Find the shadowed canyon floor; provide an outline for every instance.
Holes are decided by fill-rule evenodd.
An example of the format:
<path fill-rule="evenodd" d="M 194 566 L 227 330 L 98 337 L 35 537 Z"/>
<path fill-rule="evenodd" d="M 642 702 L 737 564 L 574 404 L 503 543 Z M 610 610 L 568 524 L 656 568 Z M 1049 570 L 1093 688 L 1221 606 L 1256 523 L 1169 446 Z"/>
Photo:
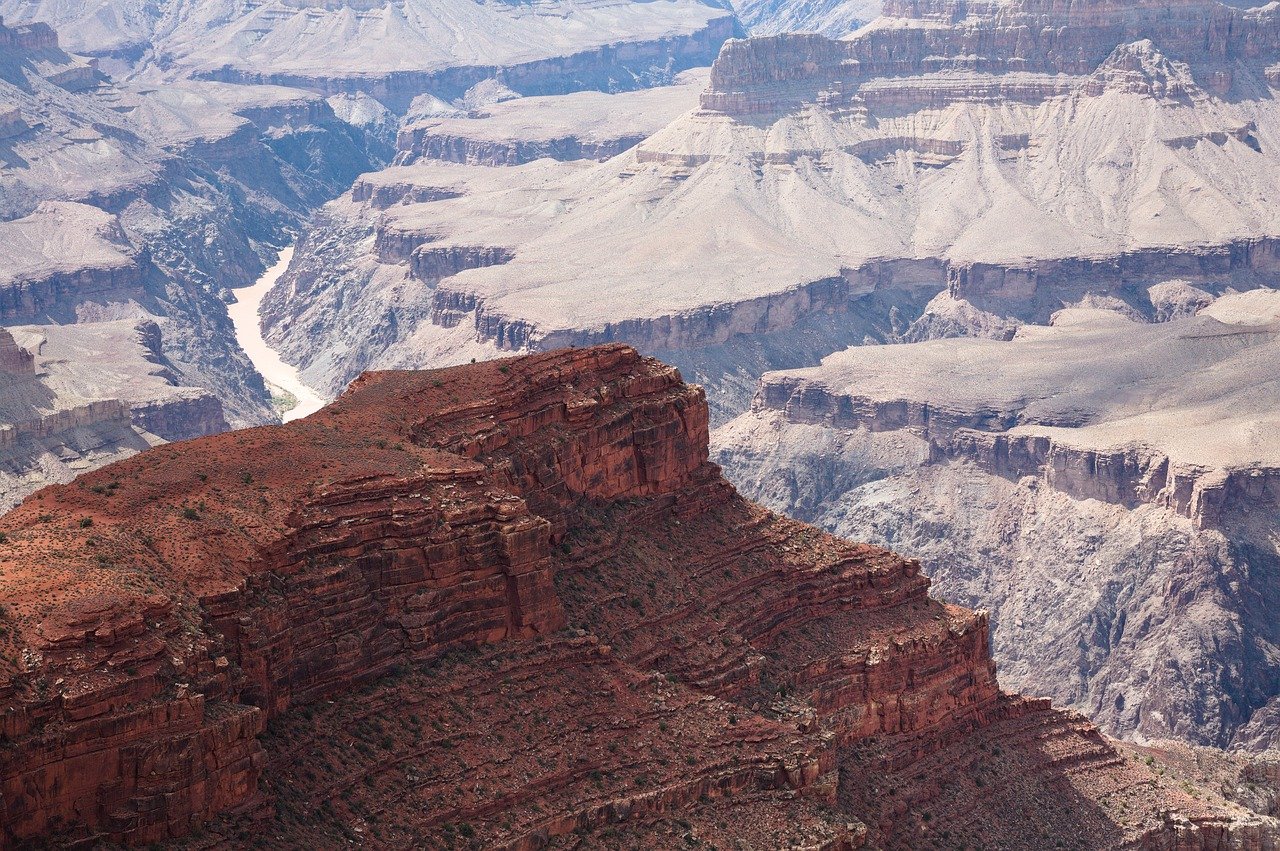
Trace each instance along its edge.
<path fill-rule="evenodd" d="M 1263 796 L 1230 796 L 1245 769 L 1215 768 L 1218 784 L 1196 785 L 1169 766 L 1106 741 L 1083 718 L 998 691 L 984 615 L 931 600 L 917 564 L 878 548 L 846 542 L 742 500 L 707 459 L 708 411 L 704 394 L 669 367 L 615 344 L 419 373 L 369 373 L 334 404 L 307 419 L 160 447 L 33 496 L 0 521 L 0 593 L 5 601 L 0 649 L 0 816 L 5 844 L 49 833 L 55 840 L 182 841 L 192 847 L 333 845 L 352 840 L 385 847 L 673 847 L 767 848 L 952 847 L 958 839 L 991 848 L 1024 848 L 1048 831 L 1079 848 L 1265 848 L 1280 837 Z"/>

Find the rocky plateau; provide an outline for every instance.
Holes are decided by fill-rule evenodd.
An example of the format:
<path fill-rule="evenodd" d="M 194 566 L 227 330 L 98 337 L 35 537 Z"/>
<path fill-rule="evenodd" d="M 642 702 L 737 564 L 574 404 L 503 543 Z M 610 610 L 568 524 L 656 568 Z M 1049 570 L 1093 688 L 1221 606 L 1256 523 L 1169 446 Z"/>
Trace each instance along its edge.
<path fill-rule="evenodd" d="M 903 848 L 1027 848 L 1055 838 L 1061 847 L 1163 849 L 1273 848 L 1280 838 L 1273 764 L 1180 747 L 1141 749 L 1109 741 L 1080 716 L 998 690 L 984 614 L 932 600 L 918 564 L 876 547 L 846 542 L 743 500 L 709 461 L 706 396 L 672 368 L 618 344 L 422 372 L 369 372 L 327 409 L 306 419 L 161 446 L 31 496 L 0 520 L 0 736 L 0 841 L 8 847 L 38 838 L 60 845 L 173 843 L 179 847 L 554 847 Z"/>

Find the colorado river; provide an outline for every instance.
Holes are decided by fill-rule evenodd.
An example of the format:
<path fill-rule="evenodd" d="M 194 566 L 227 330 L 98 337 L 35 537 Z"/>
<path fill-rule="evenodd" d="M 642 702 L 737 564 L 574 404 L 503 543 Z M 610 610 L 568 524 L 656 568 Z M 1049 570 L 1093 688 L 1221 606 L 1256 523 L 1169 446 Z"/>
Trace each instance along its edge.
<path fill-rule="evenodd" d="M 265 271 L 254 285 L 234 291 L 238 302 L 227 307 L 238 342 L 267 383 L 269 389 L 282 391 L 296 399 L 296 405 L 281 412 L 282 418 L 285 422 L 307 416 L 323 407 L 325 401 L 312 389 L 302 382 L 296 368 L 284 362 L 276 351 L 267 344 L 261 333 L 259 311 L 263 298 L 287 268 L 294 252 L 293 246 L 282 250 L 276 263 Z"/>

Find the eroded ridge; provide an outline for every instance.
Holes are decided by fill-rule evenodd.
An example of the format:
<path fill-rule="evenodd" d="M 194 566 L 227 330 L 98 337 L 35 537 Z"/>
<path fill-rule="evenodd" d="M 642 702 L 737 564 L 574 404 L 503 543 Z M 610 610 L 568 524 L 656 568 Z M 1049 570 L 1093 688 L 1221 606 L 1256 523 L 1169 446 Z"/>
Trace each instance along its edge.
<path fill-rule="evenodd" d="M 51 835 L 60 843 L 167 841 L 201 828 L 197 848 L 251 840 L 281 848 L 360 840 L 386 846 L 623 847 L 704 841 L 770 848 L 779 838 L 826 850 L 859 847 L 871 837 L 856 792 L 859 747 L 933 739 L 949 742 L 1014 718 L 1030 728 L 1079 724 L 1081 745 L 1108 778 L 1114 749 L 1086 725 L 1036 703 L 1001 697 L 989 656 L 986 615 L 932 601 L 916 563 L 785 520 L 739 497 L 708 461 L 706 397 L 673 369 L 620 344 L 426 372 L 368 373 L 332 406 L 304 420 L 158 448 L 33 497 L 4 519 L 0 563 L 4 616 L 0 804 L 5 844 Z M 1206 810 L 1229 832 L 1243 808 Z M 1155 794 L 1143 806 L 1168 806 Z"/>

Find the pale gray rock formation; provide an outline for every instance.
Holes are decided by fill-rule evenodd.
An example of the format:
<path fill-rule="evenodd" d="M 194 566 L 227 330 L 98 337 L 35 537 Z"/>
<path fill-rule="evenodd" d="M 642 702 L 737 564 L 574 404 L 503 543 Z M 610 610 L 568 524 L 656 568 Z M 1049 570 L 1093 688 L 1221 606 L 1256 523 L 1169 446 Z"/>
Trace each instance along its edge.
<path fill-rule="evenodd" d="M 1274 362 L 1280 351 L 1280 294 L 1271 289 L 1224 296 L 1197 314 L 1157 324 L 1138 323 L 1115 311 L 1078 307 L 1060 312 L 1051 327 L 1023 326 L 1011 340 L 959 339 L 855 348 L 830 356 L 819 367 L 765 375 L 752 410 L 716 432 L 714 454 L 740 489 L 755 499 L 854 539 L 877 541 L 923 560 L 944 596 L 991 609 L 994 645 L 1003 683 L 1083 710 L 1115 735 L 1140 740 L 1174 737 L 1201 744 L 1258 749 L 1280 745 L 1273 719 L 1278 698 L 1280 627 L 1273 614 L 1280 601 L 1280 421 L 1276 414 Z"/>
<path fill-rule="evenodd" d="M 437 117 L 405 124 L 399 135 L 396 164 L 407 165 L 423 159 L 434 159 L 478 165 L 516 165 L 546 157 L 561 160 L 591 159 L 604 161 L 629 149 L 694 106 L 708 79 L 708 69 L 693 69 L 677 75 L 672 86 L 644 90 L 625 96 L 586 91 L 572 97 L 556 96 L 518 98 L 459 115 Z"/>
<path fill-rule="evenodd" d="M 8 323 L 42 317 L 75 321 L 77 311 L 87 311 L 110 303 L 134 301 L 143 297 L 141 261 L 115 216 L 91 205 L 70 202 L 44 201 L 25 217 L 0 223 L 0 322 Z"/>
<path fill-rule="evenodd" d="M 7 510 L 31 492 L 51 482 L 66 482 L 76 475 L 163 442 L 212 434 L 228 428 L 219 399 L 204 389 L 179 386 L 179 375 L 163 354 L 160 328 L 152 321 L 124 320 L 66 325 L 18 326 L 0 330 L 0 511 Z"/>
<path fill-rule="evenodd" d="M 155 76 L 197 76 L 229 82 L 276 83 L 333 95 L 363 91 L 400 112 L 418 94 L 429 91 L 451 100 L 490 78 L 523 94 L 546 94 L 584 88 L 613 89 L 642 87 L 684 68 L 707 64 L 736 26 L 731 10 L 696 0 L 554 0 L 537 3 L 478 3 L 473 0 L 276 0 L 248 5 L 231 0 L 111 0 L 0 0 L 0 12 L 15 21 L 45 20 L 72 33 L 69 47 L 84 54 L 120 59 Z"/>
<path fill-rule="evenodd" d="M 644 309 L 648 299 L 667 298 L 676 287 L 639 270 L 648 246 L 613 240 L 618 225 L 608 191 L 584 206 L 594 187 L 612 186 L 625 155 L 606 162 L 544 159 L 512 167 L 473 166 L 427 159 L 363 176 L 348 195 L 325 206 L 303 238 L 290 269 L 263 305 L 268 340 L 302 368 L 303 379 L 327 394 L 335 394 L 364 369 L 445 364 L 493 356 L 522 342 L 504 337 L 502 342 L 475 334 L 475 304 L 468 294 L 442 285 L 466 270 L 500 269 L 532 235 L 543 230 L 562 234 L 556 268 L 584 274 L 574 254 L 594 260 L 602 286 L 614 286 L 624 268 L 634 271 L 629 293 L 613 293 L 613 303 Z M 805 334 L 786 321 L 785 296 L 773 311 L 783 335 L 748 334 L 768 305 L 755 305 L 756 319 L 724 317 L 744 334 L 675 325 L 649 347 L 680 363 L 690 377 L 709 382 L 720 417 L 726 414 L 726 398 L 741 411 L 764 367 L 813 362 L 833 340 L 855 343 L 876 332 L 871 324 L 823 314 L 809 319 Z M 606 95 L 582 93 L 559 98 L 557 133 L 581 139 L 599 126 L 597 116 L 603 111 L 640 124 L 695 105 L 697 88 L 678 85 L 641 92 Z M 549 105 L 524 98 L 494 108 L 495 118 L 457 119 L 472 139 L 501 138 L 508 151 L 545 139 L 547 130 L 524 115 L 540 116 Z M 723 258 L 699 255 L 696 226 L 690 225 L 684 233 L 670 232 L 669 252 L 697 265 L 689 273 L 726 264 Z M 583 296 L 572 309 L 555 300 L 547 305 L 547 313 L 563 312 L 565 322 L 580 319 L 577 310 L 598 310 L 607 322 L 608 289 L 589 294 L 583 281 Z M 662 188 L 667 178 L 645 174 L 634 178 Z M 691 286 L 686 296 L 695 306 L 704 295 Z M 696 359 L 681 350 L 688 338 L 698 350 Z M 584 154 L 585 146 L 578 143 L 561 155 Z M 561 340 L 546 345 L 576 343 L 569 329 Z M 406 131 L 401 143 L 412 147 L 417 137 Z M 536 141 L 518 142 L 525 131 Z"/>
<path fill-rule="evenodd" d="M 699 106 L 602 165 L 539 162 L 499 171 L 426 164 L 366 179 L 368 209 L 340 201 L 325 212 L 271 309 L 272 337 L 317 385 L 333 393 L 363 366 L 432 364 L 498 353 L 623 339 L 672 360 L 708 387 L 718 416 L 743 410 L 760 371 L 815 363 L 822 355 L 862 341 L 917 340 L 962 334 L 1006 339 L 1025 323 L 1044 323 L 1066 304 L 1126 305 L 1133 315 L 1153 319 L 1184 314 L 1176 296 L 1150 287 L 1175 280 L 1211 295 L 1266 284 L 1279 271 L 1280 117 L 1272 83 L 1280 66 L 1280 14 L 1274 6 L 1244 9 L 1213 1 L 1040 4 L 1018 0 L 959 4 L 927 0 L 888 4 L 885 16 L 843 40 L 800 34 L 729 41 L 717 59 Z M 441 141 L 434 154 L 475 162 L 508 161 L 505 153 Z M 363 269 L 345 281 L 325 269 Z M 336 233 L 355 238 L 339 249 Z"/>
<path fill-rule="evenodd" d="M 733 5 L 740 19 L 751 35 L 761 36 L 792 32 L 811 32 L 837 38 L 848 34 L 881 15 L 883 0 L 741 0 Z"/>
<path fill-rule="evenodd" d="M 0 257 L 0 324 L 66 322 L 150 317 L 162 326 L 165 351 L 184 384 L 206 388 L 224 401 L 228 420 L 239 425 L 269 421 L 275 416 L 261 381 L 234 342 L 224 305 L 234 287 L 251 283 L 273 252 L 312 210 L 373 163 L 359 130 L 339 120 L 320 96 L 295 90 L 192 81 L 156 86 L 115 84 L 86 62 L 63 52 L 53 29 L 0 26 L 0 101 L 9 114 L 7 135 L 0 142 Z"/>
<path fill-rule="evenodd" d="M 487 110 L 508 97 L 589 88 L 630 89 L 673 78 L 686 66 L 707 63 L 736 26 L 730 10 L 690 0 L 570 0 L 536 5 L 470 2 L 271 2 L 253 5 L 165 0 L 157 3 L 0 0 L 0 104 L 0 281 L 0 324 L 151 320 L 162 330 L 163 355 L 178 384 L 210 390 L 221 401 L 226 422 L 239 427 L 276 419 L 265 385 L 235 341 L 225 307 L 317 208 L 393 155 L 400 112 L 415 100 Z M 49 20 L 62 27 L 67 46 L 93 59 L 67 54 Z M 618 141 L 601 130 L 597 150 Z"/>

